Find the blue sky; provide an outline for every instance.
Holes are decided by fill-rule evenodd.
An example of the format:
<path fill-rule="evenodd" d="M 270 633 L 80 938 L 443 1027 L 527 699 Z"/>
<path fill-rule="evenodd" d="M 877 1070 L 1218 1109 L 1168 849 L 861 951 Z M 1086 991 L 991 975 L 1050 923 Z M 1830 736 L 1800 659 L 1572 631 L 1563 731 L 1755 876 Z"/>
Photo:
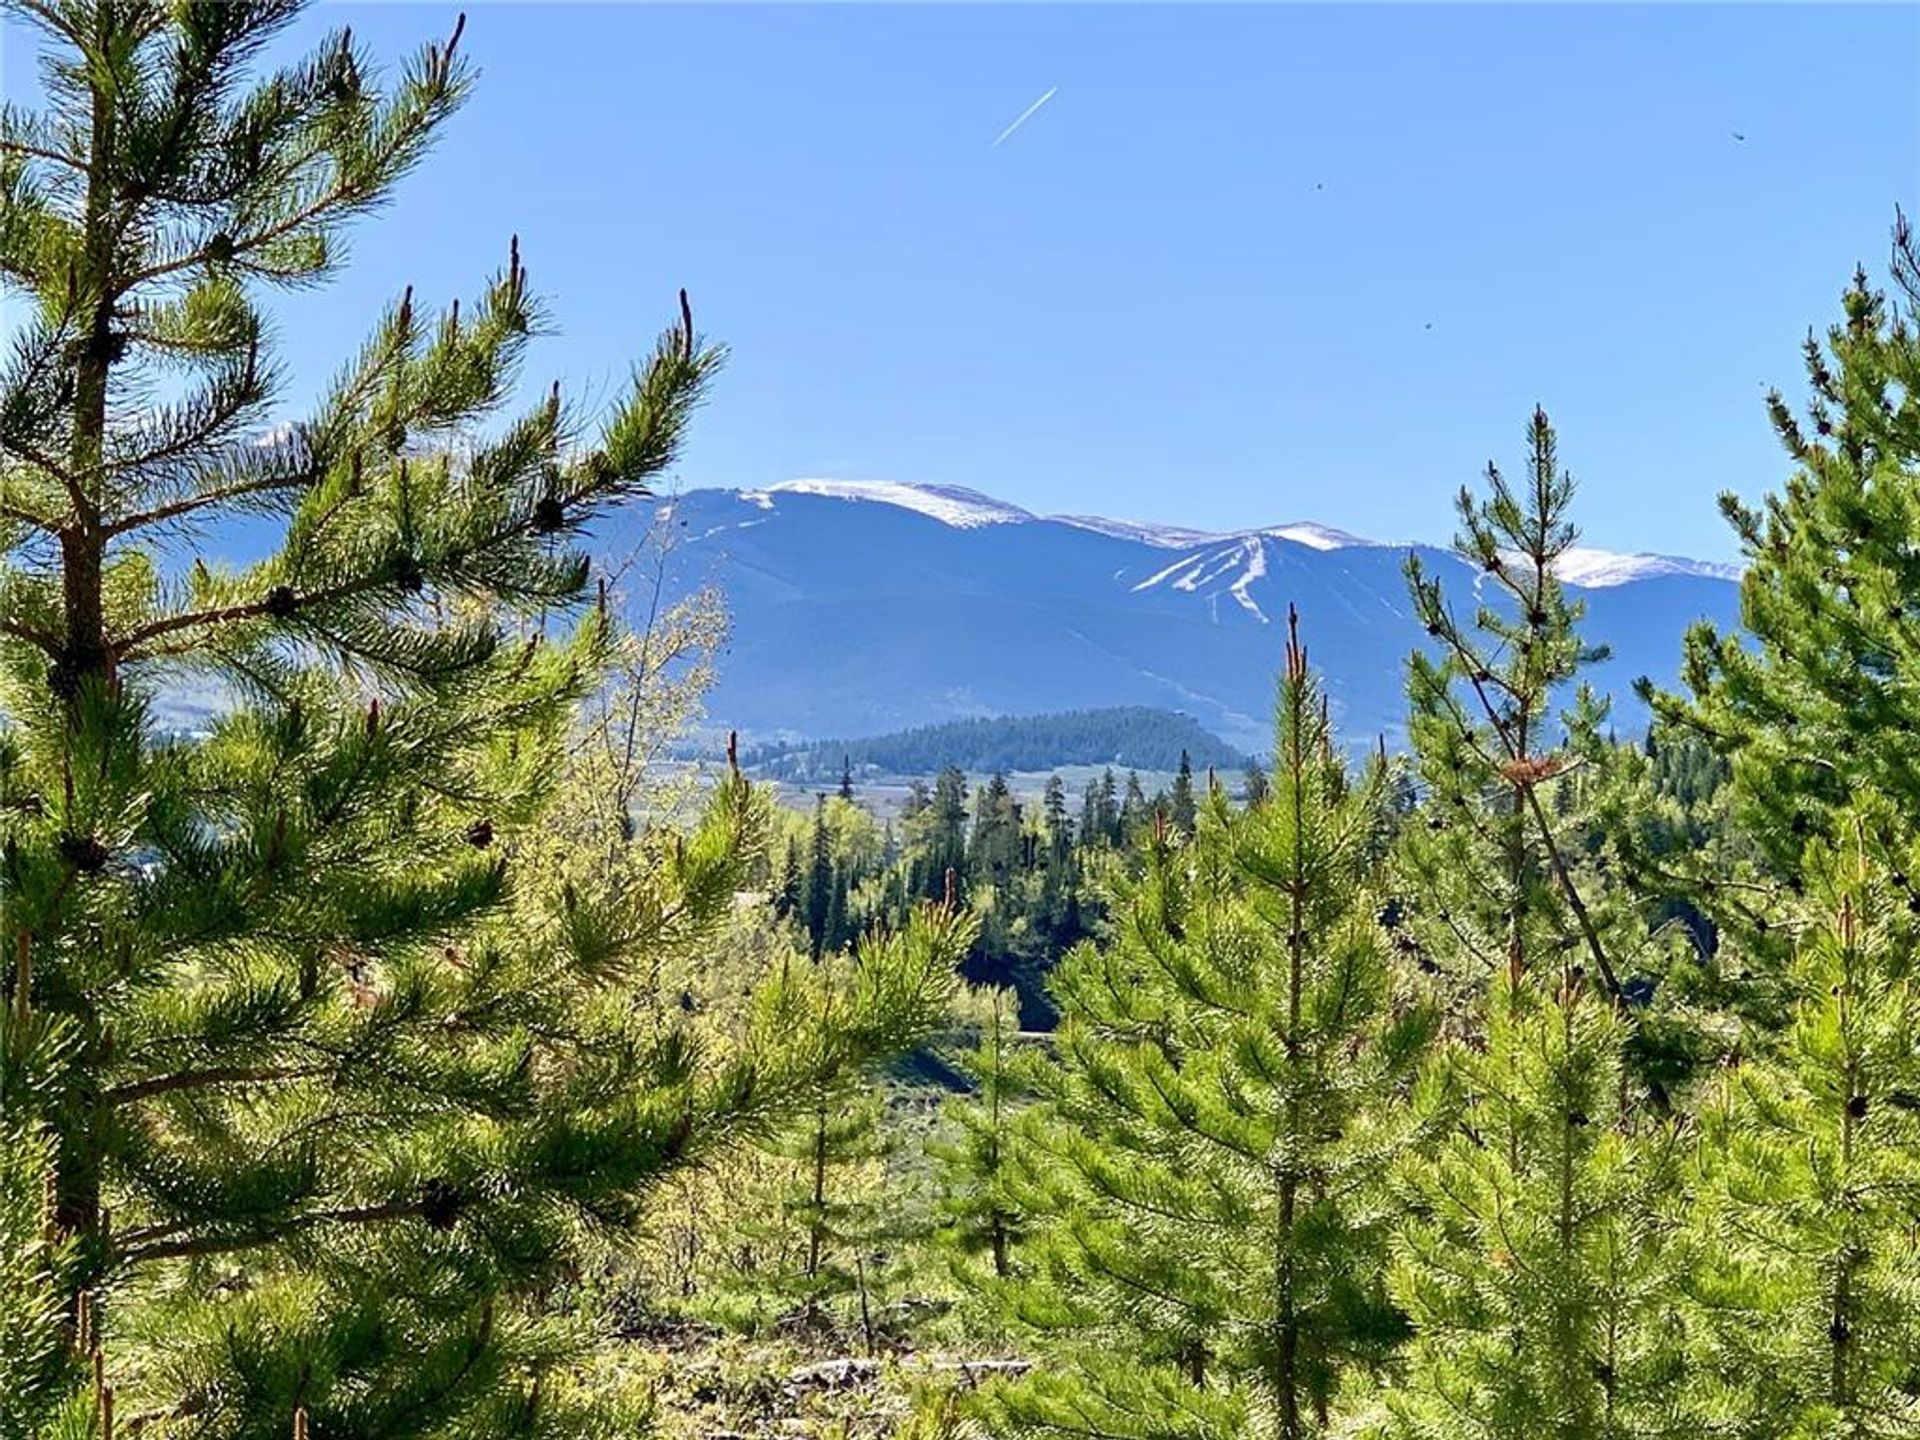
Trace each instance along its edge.
<path fill-rule="evenodd" d="M 1798 394 L 1798 345 L 1810 325 L 1825 325 L 1856 262 L 1882 273 L 1895 203 L 1920 203 L 1920 7 L 709 6 L 475 5 L 463 45 L 482 70 L 479 91 L 390 211 L 354 232 L 351 265 L 337 284 L 278 304 L 285 359 L 310 387 L 352 350 L 372 309 L 408 282 L 435 301 L 473 292 L 515 232 L 562 333 L 536 352 L 530 384 L 557 376 L 604 397 L 690 287 L 701 327 L 735 351 L 680 468 L 683 485 L 751 485 L 817 475 L 970 485 L 1039 511 L 1083 511 L 1220 528 L 1311 518 L 1384 539 L 1446 538 L 1451 494 L 1492 456 L 1517 464 L 1525 417 L 1539 399 L 1558 422 L 1591 543 L 1721 557 L 1733 552 L 1712 502 L 1723 487 L 1755 496 L 1786 476 L 1760 404 L 1767 382 Z M 288 41 L 345 23 L 385 57 L 449 30 L 456 6 L 325 4 Z M 33 58 L 14 31 L 0 66 L 10 96 L 28 91 Z M 1051 86 L 1056 96 L 997 149 L 994 136 Z"/>

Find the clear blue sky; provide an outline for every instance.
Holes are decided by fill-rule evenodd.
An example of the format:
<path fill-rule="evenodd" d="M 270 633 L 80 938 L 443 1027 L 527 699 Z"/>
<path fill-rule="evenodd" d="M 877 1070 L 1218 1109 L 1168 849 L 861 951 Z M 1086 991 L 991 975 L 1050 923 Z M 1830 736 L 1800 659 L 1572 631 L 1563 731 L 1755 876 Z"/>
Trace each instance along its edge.
<path fill-rule="evenodd" d="M 736 352 L 680 470 L 683 485 L 749 485 L 808 475 L 968 484 L 1039 511 L 1087 511 L 1217 528 L 1312 518 L 1385 539 L 1446 537 L 1451 493 L 1492 455 L 1515 462 L 1529 406 L 1545 402 L 1585 490 L 1584 523 L 1593 544 L 1724 557 L 1732 553 L 1712 500 L 1723 487 L 1755 495 L 1786 475 L 1760 405 L 1766 382 L 1799 393 L 1799 341 L 1828 319 L 1856 261 L 1882 273 L 1895 203 L 1920 202 L 1920 10 L 1913 7 L 855 7 L 474 5 L 463 43 L 483 72 L 476 97 L 389 213 L 359 229 L 342 283 L 280 305 L 287 358 L 312 383 L 350 352 L 372 307 L 410 281 L 433 300 L 473 292 L 514 231 L 563 332 L 536 354 L 534 380 L 560 375 L 604 395 L 690 287 L 701 326 Z M 450 28 L 455 5 L 319 6 L 291 40 L 343 22 L 388 57 Z M 0 71 L 11 95 L 29 88 L 33 62 L 16 31 Z M 995 135 L 1054 86 L 1055 98 L 997 149 Z"/>

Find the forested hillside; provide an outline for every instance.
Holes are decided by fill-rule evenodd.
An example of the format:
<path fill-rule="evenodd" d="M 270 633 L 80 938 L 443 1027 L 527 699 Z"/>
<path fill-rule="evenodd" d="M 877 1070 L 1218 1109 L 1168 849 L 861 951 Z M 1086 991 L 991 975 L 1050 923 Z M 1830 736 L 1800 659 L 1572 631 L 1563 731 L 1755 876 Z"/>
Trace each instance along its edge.
<path fill-rule="evenodd" d="M 770 746 L 749 750 L 741 758 L 751 771 L 795 782 L 837 781 L 843 773 L 929 776 L 949 766 L 971 773 L 1045 771 L 1059 767 L 1089 765 L 1171 773 L 1185 760 L 1192 767 L 1239 770 L 1247 760 L 1185 715 L 1143 707 L 1110 708 L 1015 716 L 977 717 L 860 739 L 823 741 L 795 746 Z"/>
<path fill-rule="evenodd" d="M 345 229 L 387 200 L 469 92 L 462 22 L 388 72 L 346 31 L 270 70 L 292 2 L 19 4 L 51 59 L 46 113 L 0 112 L 0 274 L 21 314 L 0 388 L 0 1440 L 470 1440 L 505 1436 L 696 1440 L 1902 1440 L 1920 1427 L 1920 727 L 1920 247 L 1897 219 L 1888 290 L 1861 271 L 1802 355 L 1804 393 L 1766 406 L 1786 458 L 1764 503 L 1723 502 L 1746 559 L 1739 628 L 1694 627 L 1668 687 L 1642 686 L 1647 732 L 1617 734 L 1582 589 L 1564 581 L 1580 504 L 1546 411 L 1524 418 L 1517 454 L 1459 491 L 1454 550 L 1406 558 L 1400 600 L 1422 639 L 1393 662 L 1406 746 L 1352 746 L 1318 664 L 1316 614 L 1277 612 L 1271 754 L 1244 768 L 1164 718 L 1093 712 L 1058 723 L 1115 765 L 1024 802 L 997 769 L 1045 747 L 1020 723 L 887 740 L 916 754 L 979 743 L 984 782 L 948 762 L 894 820 L 868 810 L 851 748 L 807 814 L 781 810 L 733 743 L 705 778 L 665 762 L 698 722 L 726 633 L 715 596 L 632 604 L 653 551 L 605 566 L 606 522 L 650 503 L 725 373 L 683 290 L 625 386 L 597 408 L 516 384 L 544 322 L 518 240 L 465 303 L 403 290 L 305 416 L 259 441 L 280 389 L 270 297 L 330 279 Z M 262 559 L 159 579 L 182 531 L 243 517 L 274 536 Z M 214 680 L 234 701 L 190 733 L 164 724 L 153 702 L 180 675 Z M 1187 750 L 1152 794 L 1130 767 L 1143 732 Z"/>

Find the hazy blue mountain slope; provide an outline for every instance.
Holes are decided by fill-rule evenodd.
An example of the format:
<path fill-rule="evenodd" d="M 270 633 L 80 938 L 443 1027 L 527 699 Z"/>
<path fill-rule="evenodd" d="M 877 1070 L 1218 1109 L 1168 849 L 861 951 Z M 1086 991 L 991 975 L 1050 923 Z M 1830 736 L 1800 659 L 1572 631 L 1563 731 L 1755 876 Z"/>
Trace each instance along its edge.
<path fill-rule="evenodd" d="M 712 722 L 761 739 L 866 735 L 969 716 L 1136 705 L 1182 710 L 1236 746 L 1263 748 L 1288 604 L 1297 605 L 1313 659 L 1326 670 L 1335 713 L 1349 735 L 1399 734 L 1404 656 L 1426 637 L 1409 618 L 1402 568 L 1406 547 L 1371 544 L 1309 526 L 1213 538 L 1037 518 L 969 492 L 850 486 L 819 493 L 781 487 L 762 492 L 692 491 L 672 501 L 676 544 L 667 564 L 669 592 L 718 583 L 733 613 L 732 638 L 707 708 Z M 1590 633 L 1616 650 L 1594 678 L 1614 693 L 1623 725 L 1640 719 L 1629 686 L 1641 673 L 1671 681 L 1685 628 L 1698 617 L 1733 624 L 1738 590 L 1723 568 L 1639 557 L 1588 556 L 1581 569 L 1606 583 L 1577 590 L 1590 604 Z M 1481 572 L 1441 549 L 1420 548 L 1462 608 L 1473 605 Z"/>

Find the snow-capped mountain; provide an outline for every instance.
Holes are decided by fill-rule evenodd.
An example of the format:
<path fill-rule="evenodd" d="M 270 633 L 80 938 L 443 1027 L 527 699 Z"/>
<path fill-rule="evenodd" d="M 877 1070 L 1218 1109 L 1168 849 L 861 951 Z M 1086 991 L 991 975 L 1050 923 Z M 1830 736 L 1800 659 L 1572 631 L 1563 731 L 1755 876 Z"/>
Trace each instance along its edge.
<path fill-rule="evenodd" d="M 1085 516 L 1041 516 L 967 488 L 805 478 L 748 491 L 696 490 L 667 501 L 677 537 L 666 568 L 669 591 L 718 583 L 732 611 L 732 637 L 707 708 L 713 723 L 759 737 L 869 734 L 973 714 L 1011 714 L 1119 704 L 1147 704 L 1188 712 L 1226 739 L 1253 749 L 1265 746 L 1286 607 L 1296 605 L 1314 662 L 1325 672 L 1341 725 L 1354 736 L 1398 735 L 1405 656 L 1425 638 L 1408 612 L 1402 566 L 1410 548 L 1460 598 L 1472 598 L 1483 574 L 1441 547 L 1380 543 L 1308 521 L 1227 534 Z M 1560 578 L 1586 593 L 1589 635 L 1615 652 L 1592 679 L 1615 696 L 1623 724 L 1639 719 L 1630 688 L 1637 675 L 1672 681 L 1685 628 L 1700 617 L 1730 626 L 1738 615 L 1735 567 L 1658 555 L 1625 555 L 1581 547 L 1566 556 Z"/>
<path fill-rule="evenodd" d="M 763 490 L 740 492 L 743 498 L 763 509 L 774 509 L 780 495 L 798 495 L 886 504 L 913 511 L 955 528 L 968 529 L 983 525 L 1026 522 L 1036 518 L 1028 512 L 965 487 L 822 479 L 800 479 L 778 483 Z"/>
<path fill-rule="evenodd" d="M 1664 575 L 1700 576 L 1738 582 L 1742 570 L 1735 565 L 1647 553 L 1624 554 L 1585 547 L 1572 547 L 1562 556 L 1556 568 L 1556 574 L 1565 584 L 1587 588 L 1603 588 Z"/>

